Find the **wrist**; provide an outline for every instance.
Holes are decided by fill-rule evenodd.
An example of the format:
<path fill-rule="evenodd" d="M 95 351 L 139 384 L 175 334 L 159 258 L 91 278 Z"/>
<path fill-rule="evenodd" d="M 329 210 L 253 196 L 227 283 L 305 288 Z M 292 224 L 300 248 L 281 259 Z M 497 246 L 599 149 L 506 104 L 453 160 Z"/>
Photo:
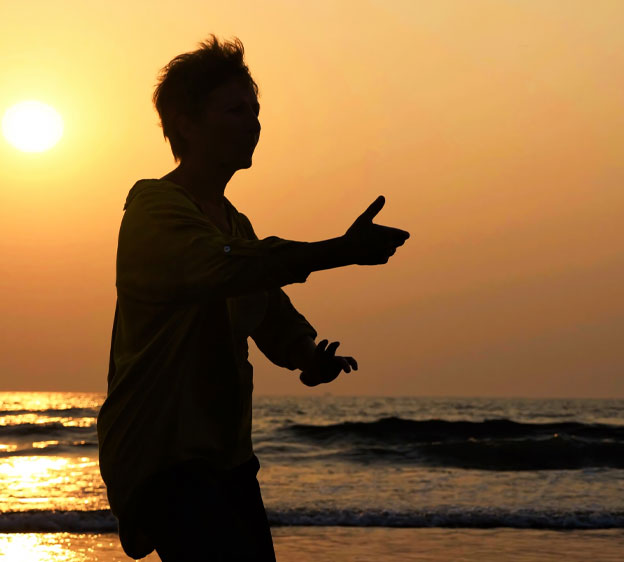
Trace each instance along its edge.
<path fill-rule="evenodd" d="M 290 351 L 290 362 L 293 367 L 302 371 L 307 369 L 314 355 L 316 349 L 316 345 L 313 338 L 309 336 L 305 336 L 296 340 L 292 345 Z"/>
<path fill-rule="evenodd" d="M 352 242 L 344 235 L 338 237 L 322 241 L 308 243 L 307 250 L 307 255 L 304 259 L 313 264 L 312 270 L 322 270 L 342 267 L 354 264 Z"/>
<path fill-rule="evenodd" d="M 316 386 L 321 383 L 310 380 L 309 375 L 305 372 L 307 371 L 303 371 L 299 376 L 300 380 L 305 386 L 312 387 Z"/>

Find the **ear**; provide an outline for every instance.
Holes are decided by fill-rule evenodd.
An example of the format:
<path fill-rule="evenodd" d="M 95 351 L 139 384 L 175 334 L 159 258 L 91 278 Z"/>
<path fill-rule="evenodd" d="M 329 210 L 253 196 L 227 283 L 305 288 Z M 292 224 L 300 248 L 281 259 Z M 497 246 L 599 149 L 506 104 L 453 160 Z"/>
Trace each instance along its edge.
<path fill-rule="evenodd" d="M 192 140 L 196 129 L 195 124 L 186 114 L 181 113 L 176 116 L 174 121 L 176 130 L 181 137 L 188 143 Z"/>

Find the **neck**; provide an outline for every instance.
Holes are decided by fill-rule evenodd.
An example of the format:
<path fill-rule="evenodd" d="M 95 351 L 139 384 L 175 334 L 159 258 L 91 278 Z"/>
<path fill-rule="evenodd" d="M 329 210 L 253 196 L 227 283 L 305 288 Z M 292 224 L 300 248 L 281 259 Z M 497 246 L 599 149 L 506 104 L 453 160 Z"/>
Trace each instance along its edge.
<path fill-rule="evenodd" d="M 227 171 L 222 168 L 208 165 L 204 163 L 200 166 L 195 165 L 191 162 L 187 161 L 182 161 L 176 169 L 161 178 L 170 181 L 179 185 L 189 192 L 200 204 L 220 207 L 224 207 L 224 192 L 227 184 L 234 172 Z"/>

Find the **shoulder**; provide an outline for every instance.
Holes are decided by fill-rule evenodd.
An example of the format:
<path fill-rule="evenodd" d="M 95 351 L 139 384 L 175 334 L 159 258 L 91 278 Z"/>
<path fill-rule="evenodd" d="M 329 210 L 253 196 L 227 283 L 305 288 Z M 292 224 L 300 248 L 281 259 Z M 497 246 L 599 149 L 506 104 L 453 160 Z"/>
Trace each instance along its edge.
<path fill-rule="evenodd" d="M 141 179 L 136 182 L 129 192 L 124 206 L 124 210 L 134 207 L 141 207 L 155 202 L 180 205 L 187 207 L 194 210 L 198 210 L 198 206 L 193 200 L 191 196 L 181 187 L 173 183 L 166 180 L 154 179 Z"/>

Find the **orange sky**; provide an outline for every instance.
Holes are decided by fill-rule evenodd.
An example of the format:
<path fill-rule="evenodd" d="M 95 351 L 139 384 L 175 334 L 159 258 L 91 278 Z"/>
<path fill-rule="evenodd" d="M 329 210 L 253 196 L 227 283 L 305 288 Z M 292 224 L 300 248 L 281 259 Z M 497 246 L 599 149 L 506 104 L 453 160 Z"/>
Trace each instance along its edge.
<path fill-rule="evenodd" d="M 242 39 L 252 73 L 260 87 L 262 134 L 252 169 L 236 173 L 225 194 L 251 219 L 260 238 L 271 235 L 298 240 L 320 240 L 340 235 L 377 195 L 384 194 L 388 202 L 376 221 L 409 230 L 413 236 L 386 266 L 348 268 L 312 274 L 306 284 L 285 288 L 295 304 L 325 338 L 342 341 L 340 351 L 357 357 L 361 370 L 313 390 L 300 385 L 296 374 L 273 366 L 251 344 L 256 393 L 596 397 L 624 397 L 624 96 L 624 2 L 615 1 L 489 0 L 420 2 L 413 0 L 232 1 L 216 6 L 204 1 L 112 2 L 34 0 L 3 4 L 0 26 L 0 113 L 21 100 L 35 98 L 54 106 L 65 119 L 65 135 L 56 147 L 42 154 L 23 154 L 0 138 L 0 390 L 104 390 L 115 296 L 114 271 L 116 240 L 126 194 L 137 179 L 162 176 L 175 166 L 150 101 L 158 70 L 175 55 L 193 48 L 210 33 Z"/>

